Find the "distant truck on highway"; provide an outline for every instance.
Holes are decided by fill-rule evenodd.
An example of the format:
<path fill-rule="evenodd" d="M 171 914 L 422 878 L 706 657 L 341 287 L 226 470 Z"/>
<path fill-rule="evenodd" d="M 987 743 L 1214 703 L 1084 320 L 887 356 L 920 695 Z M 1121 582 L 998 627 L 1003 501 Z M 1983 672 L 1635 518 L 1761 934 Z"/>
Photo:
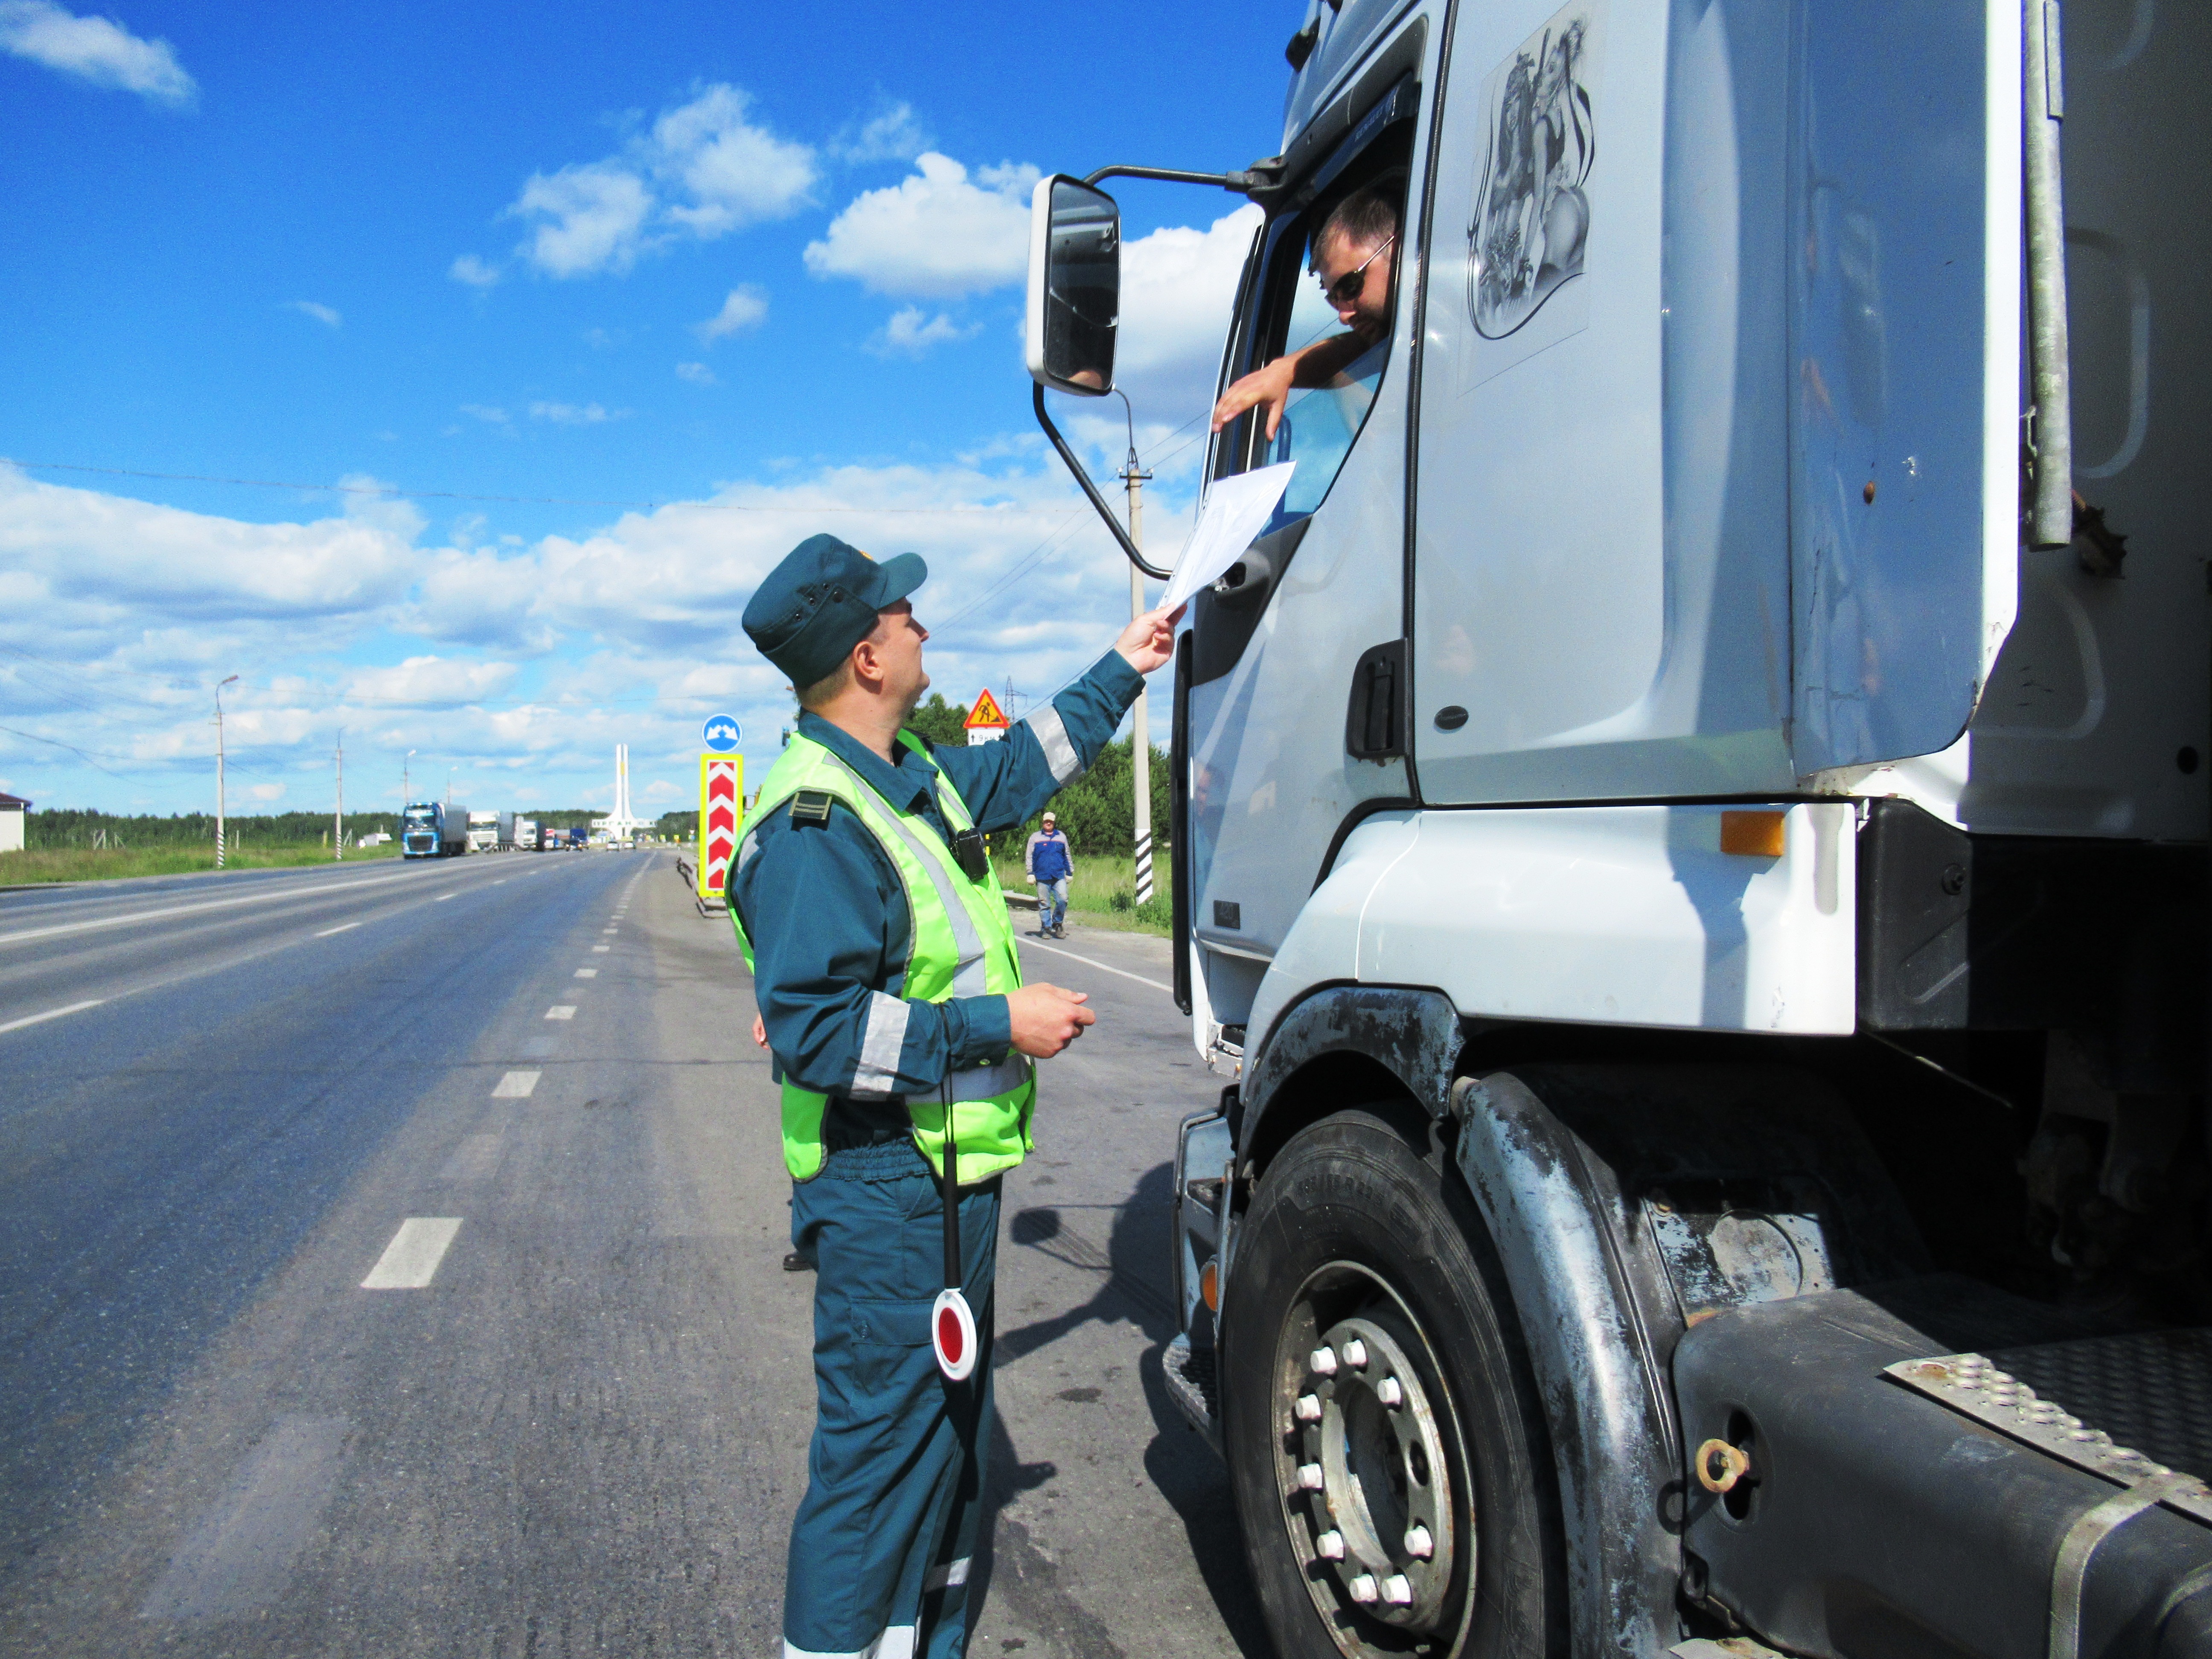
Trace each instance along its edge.
<path fill-rule="evenodd" d="M 469 814 L 467 832 L 470 852 L 490 852 L 499 850 L 502 843 L 502 819 L 511 822 L 511 815 L 491 811 L 478 811 Z"/>
<path fill-rule="evenodd" d="M 1310 0 L 1294 37 L 1280 154 L 1226 175 L 1122 167 L 1041 180 L 1034 205 L 1027 337 L 1035 412 L 1079 479 L 1045 398 L 1113 392 L 1123 227 L 1101 179 L 1143 175 L 1237 191 L 1250 251 L 1229 313 L 1219 389 L 1259 374 L 1205 454 L 1206 513 L 1286 477 L 1273 517 L 1194 601 L 1176 653 L 1172 723 L 1174 990 L 1224 1098 L 1182 1127 L 1170 1193 L 1178 1331 L 1161 1355 L 1167 1392 L 1223 1451 L 1258 1601 L 1280 1659 L 2212 1656 L 2212 1170 L 2207 1109 L 2207 726 L 2212 212 L 2212 7 L 2081 0 L 2057 1 Z"/>
<path fill-rule="evenodd" d="M 434 801 L 410 804 L 404 811 L 401 839 L 403 859 L 429 858 L 461 855 L 468 852 L 470 816 L 466 808 Z"/>
<path fill-rule="evenodd" d="M 535 819 L 517 816 L 514 820 L 510 844 L 514 850 L 538 851 L 538 826 Z"/>

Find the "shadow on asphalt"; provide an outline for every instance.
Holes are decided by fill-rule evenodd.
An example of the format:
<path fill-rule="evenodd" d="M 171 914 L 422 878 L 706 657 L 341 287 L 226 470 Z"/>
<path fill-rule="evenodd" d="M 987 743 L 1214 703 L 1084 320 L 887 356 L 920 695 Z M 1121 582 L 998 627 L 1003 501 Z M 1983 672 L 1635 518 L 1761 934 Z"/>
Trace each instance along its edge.
<path fill-rule="evenodd" d="M 1043 1206 L 1018 1211 L 1009 1220 L 1008 1242 L 1104 1276 L 1096 1294 L 1076 1309 L 997 1334 L 994 1351 L 1001 1364 L 1034 1353 L 1088 1322 L 1132 1322 L 1149 1345 L 1139 1358 L 1139 1373 L 1156 1431 L 1144 1455 L 1144 1470 L 1181 1520 L 1202 1580 L 1244 1659 L 1272 1659 L 1273 1650 L 1249 1575 L 1225 1468 L 1173 1404 L 1164 1381 L 1163 1353 L 1179 1328 L 1172 1306 L 1169 1226 L 1173 1166 L 1164 1162 L 1142 1175 L 1131 1194 L 1118 1206 L 1104 1251 L 1066 1224 L 1060 1210 Z M 1060 1639 L 1085 1659 L 1121 1653 L 1099 1622 L 1056 1588 L 1057 1566 L 1030 1541 L 1026 1527 L 999 1513 L 1012 1495 L 1046 1485 L 1059 1473 L 1051 1462 L 1024 1464 L 1000 1413 L 995 1419 L 981 1543 L 970 1582 L 970 1630 L 1002 1569 L 1008 1580 L 1002 1590 L 1032 1627 Z"/>

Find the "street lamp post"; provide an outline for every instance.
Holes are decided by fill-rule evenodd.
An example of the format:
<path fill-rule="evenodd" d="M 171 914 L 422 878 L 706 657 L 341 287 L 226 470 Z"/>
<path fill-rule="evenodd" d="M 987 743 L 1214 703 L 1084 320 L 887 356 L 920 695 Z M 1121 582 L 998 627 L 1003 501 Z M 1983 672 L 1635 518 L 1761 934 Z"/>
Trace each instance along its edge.
<path fill-rule="evenodd" d="M 1153 854 L 1149 780 L 1148 696 L 1141 688 L 1133 708 L 1132 738 L 1135 902 L 1141 906 L 1154 896 Z M 1133 443 L 1133 418 L 1124 394 L 1125 411 L 1128 413 L 1129 442 L 1125 465 L 1121 473 L 1127 495 L 1127 527 L 1132 544 L 1141 552 L 1143 547 L 1141 487 L 1153 475 L 1140 469 Z M 1133 623 L 1146 613 L 1143 573 L 1133 563 L 1129 568 L 1131 617 Z"/>
<path fill-rule="evenodd" d="M 223 732 L 223 715 L 221 696 L 223 687 L 236 682 L 240 677 L 233 675 L 220 682 L 215 689 L 216 709 L 218 745 L 217 806 L 216 832 L 216 869 L 220 870 L 225 867 L 226 855 L 225 770 L 225 749 Z"/>

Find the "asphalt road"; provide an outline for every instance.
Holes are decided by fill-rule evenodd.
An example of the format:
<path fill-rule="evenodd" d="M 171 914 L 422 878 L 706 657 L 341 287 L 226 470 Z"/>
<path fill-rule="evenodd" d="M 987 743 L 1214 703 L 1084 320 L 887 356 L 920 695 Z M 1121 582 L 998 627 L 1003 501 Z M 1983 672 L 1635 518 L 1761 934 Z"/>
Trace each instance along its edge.
<path fill-rule="evenodd" d="M 0 1647 L 9 1655 L 775 1655 L 788 1519 L 803 1485 L 811 1403 L 810 1276 L 783 1273 L 789 1206 L 765 1060 L 746 1040 L 753 1004 L 726 924 L 698 917 L 667 854 L 507 854 L 0 894 Z M 1103 1024 L 1045 1070 L 1037 1155 L 1008 1179 L 999 1297 L 996 1513 L 970 1652 L 988 1656 L 1264 1654 L 1218 1462 L 1166 1401 L 1159 1361 L 1170 1322 L 1165 1206 L 1175 1123 L 1215 1095 L 1167 995 L 1164 942 L 1077 929 L 1063 945 L 1024 941 L 1029 975 L 1091 991 Z"/>

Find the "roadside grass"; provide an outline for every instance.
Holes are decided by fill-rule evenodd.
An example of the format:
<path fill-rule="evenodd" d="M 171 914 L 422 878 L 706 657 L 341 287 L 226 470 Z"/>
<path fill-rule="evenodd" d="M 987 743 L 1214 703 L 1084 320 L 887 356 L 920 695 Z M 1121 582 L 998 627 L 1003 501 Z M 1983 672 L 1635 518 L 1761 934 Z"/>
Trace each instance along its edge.
<path fill-rule="evenodd" d="M 47 883 L 63 883 L 174 875 L 212 871 L 215 867 L 212 845 L 115 849 L 38 848 L 0 854 L 0 886 Z M 261 869 L 301 866 L 335 862 L 327 846 L 234 846 L 227 851 L 225 869 Z M 345 863 L 397 857 L 397 842 L 374 848 L 347 849 Z"/>
<path fill-rule="evenodd" d="M 1134 902 L 1134 856 L 1112 857 L 1078 853 L 1069 892 L 1069 912 L 1080 913 L 1085 926 L 1169 937 L 1171 932 L 1170 868 L 1164 849 L 1154 857 L 1154 897 L 1140 908 Z M 1035 895 L 1019 858 L 1000 861 L 999 876 L 1001 886 L 1010 894 Z"/>

